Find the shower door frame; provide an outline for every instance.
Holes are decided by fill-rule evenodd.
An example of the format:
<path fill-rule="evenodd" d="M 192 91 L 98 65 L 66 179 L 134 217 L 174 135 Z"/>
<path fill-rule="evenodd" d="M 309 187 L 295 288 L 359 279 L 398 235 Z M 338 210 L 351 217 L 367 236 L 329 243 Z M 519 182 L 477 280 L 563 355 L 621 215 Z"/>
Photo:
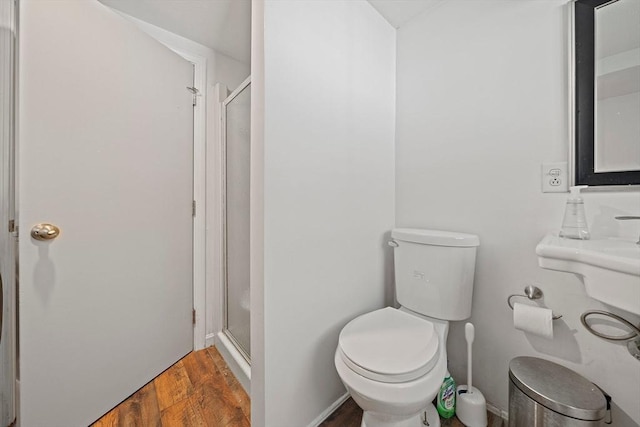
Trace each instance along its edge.
<path fill-rule="evenodd" d="M 15 135 L 16 103 L 17 23 L 17 3 L 12 1 L 1 4 L 2 22 L 9 25 L 3 28 L 13 35 L 11 40 L 3 39 L 8 49 L 7 54 L 8 64 L 1 76 L 0 84 L 6 91 L 7 98 L 3 99 L 2 115 L 0 119 L 4 124 L 0 142 L 0 149 L 2 166 L 0 171 L 3 175 L 0 180 L 0 209 L 1 229 L 0 234 L 3 238 L 0 241 L 6 256 L 0 260 L 0 273 L 2 285 L 0 291 L 0 299 L 3 303 L 0 307 L 0 329 L 0 349 L 6 348 L 7 361 L 2 359 L 6 366 L 0 366 L 1 378 L 5 383 L 0 385 L 0 393 L 7 406 L 0 404 L 0 411 L 7 409 L 8 413 L 0 413 L 0 424 L 5 423 L 9 425 L 15 421 L 16 414 L 17 378 L 17 357 L 16 348 L 17 338 L 16 315 L 17 265 L 16 193 L 16 180 Z M 8 315 L 4 317 L 5 307 Z M 2 329 L 7 332 L 2 336 Z"/>
<path fill-rule="evenodd" d="M 249 355 L 245 352 L 232 334 L 228 331 L 227 294 L 228 277 L 227 266 L 228 257 L 227 252 L 227 165 L 227 136 L 226 132 L 227 106 L 231 102 L 245 89 L 251 85 L 251 76 L 249 76 L 230 94 L 225 98 L 221 105 L 221 158 L 222 198 L 221 208 L 222 207 L 222 237 L 221 241 L 222 247 L 222 280 L 220 292 L 221 298 L 220 305 L 222 317 L 222 322 L 220 326 L 220 333 L 217 337 L 221 340 L 227 339 L 239 353 L 250 368 L 251 359 Z"/>

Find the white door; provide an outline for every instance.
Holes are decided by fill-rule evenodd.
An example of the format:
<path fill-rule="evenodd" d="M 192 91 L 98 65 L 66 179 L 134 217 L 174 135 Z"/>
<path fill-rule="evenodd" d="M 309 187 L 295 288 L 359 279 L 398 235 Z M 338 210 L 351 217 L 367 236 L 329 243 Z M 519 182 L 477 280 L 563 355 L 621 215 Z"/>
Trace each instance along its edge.
<path fill-rule="evenodd" d="M 67 427 L 88 425 L 190 351 L 192 347 L 192 96 L 185 87 L 192 86 L 193 66 L 95 0 L 20 1 L 18 186 L 19 228 L 19 340 L 20 419 L 22 427 Z M 59 237 L 38 242 L 29 233 L 37 223 L 50 223 L 60 228 Z"/>

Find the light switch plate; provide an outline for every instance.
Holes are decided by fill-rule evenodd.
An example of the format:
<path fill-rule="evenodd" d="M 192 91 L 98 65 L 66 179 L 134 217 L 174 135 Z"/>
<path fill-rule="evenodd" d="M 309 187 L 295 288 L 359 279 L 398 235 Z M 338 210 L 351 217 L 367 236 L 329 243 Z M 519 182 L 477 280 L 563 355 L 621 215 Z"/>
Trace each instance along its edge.
<path fill-rule="evenodd" d="M 567 169 L 568 165 L 567 162 L 546 162 L 542 164 L 541 182 L 542 184 L 542 193 L 561 192 L 568 192 L 568 176 Z"/>

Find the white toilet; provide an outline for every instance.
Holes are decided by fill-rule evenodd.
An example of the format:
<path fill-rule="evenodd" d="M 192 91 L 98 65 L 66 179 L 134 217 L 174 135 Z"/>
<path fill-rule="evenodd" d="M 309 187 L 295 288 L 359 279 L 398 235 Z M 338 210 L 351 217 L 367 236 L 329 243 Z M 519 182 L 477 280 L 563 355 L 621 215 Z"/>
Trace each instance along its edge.
<path fill-rule="evenodd" d="M 442 231 L 414 229 L 394 229 L 389 244 L 394 247 L 396 300 L 402 306 L 398 309 L 388 307 L 364 314 L 350 321 L 341 331 L 335 357 L 335 363 L 338 374 L 354 400 L 364 411 L 361 427 L 436 427 L 440 425 L 432 400 L 436 397 L 447 371 L 446 341 L 449 321 L 462 320 L 470 317 L 476 254 L 479 239 L 476 235 Z"/>

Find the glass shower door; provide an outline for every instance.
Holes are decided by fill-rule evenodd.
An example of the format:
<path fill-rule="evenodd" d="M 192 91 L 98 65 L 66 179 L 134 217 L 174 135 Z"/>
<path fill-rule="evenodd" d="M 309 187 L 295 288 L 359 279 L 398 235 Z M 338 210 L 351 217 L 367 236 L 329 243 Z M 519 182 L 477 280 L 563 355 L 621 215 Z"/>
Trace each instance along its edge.
<path fill-rule="evenodd" d="M 248 79 L 224 101 L 223 115 L 225 143 L 225 264 L 225 317 L 224 332 L 248 362 L 250 360 L 250 319 L 249 256 L 249 214 L 250 210 L 249 193 L 250 161 L 250 80 Z"/>

